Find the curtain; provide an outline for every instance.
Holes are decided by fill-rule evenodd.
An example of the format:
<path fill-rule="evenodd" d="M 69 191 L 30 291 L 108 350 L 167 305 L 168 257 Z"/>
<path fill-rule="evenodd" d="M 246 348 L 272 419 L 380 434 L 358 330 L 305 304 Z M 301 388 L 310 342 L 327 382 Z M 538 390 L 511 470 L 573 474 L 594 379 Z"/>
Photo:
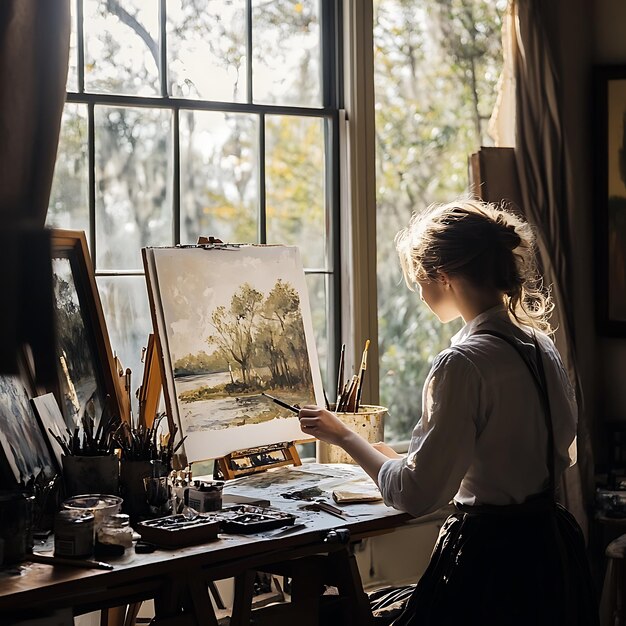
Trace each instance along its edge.
<path fill-rule="evenodd" d="M 572 255 L 568 210 L 571 200 L 567 182 L 570 178 L 566 142 L 562 130 L 559 73 L 547 29 L 552 22 L 547 14 L 550 7 L 540 0 L 511 0 L 503 33 L 505 64 L 496 108 L 489 126 L 497 145 L 513 145 L 523 208 L 529 221 L 536 226 L 537 243 L 545 284 L 550 287 L 555 304 L 555 312 L 551 321 L 556 328 L 555 340 L 575 388 L 579 407 L 578 434 L 578 463 L 565 473 L 561 490 L 562 501 L 575 516 L 586 534 L 588 530 L 587 510 L 593 491 L 593 455 L 580 378 L 576 367 L 571 268 Z"/>
<path fill-rule="evenodd" d="M 49 242 L 44 226 L 55 163 L 68 67 L 70 24 L 70 0 L 1 0 L 0 5 L 0 266 L 3 270 L 3 305 L 0 309 L 0 373 L 17 373 L 18 356 L 24 343 L 31 346 L 37 382 L 51 382 L 55 379 L 53 305 Z"/>

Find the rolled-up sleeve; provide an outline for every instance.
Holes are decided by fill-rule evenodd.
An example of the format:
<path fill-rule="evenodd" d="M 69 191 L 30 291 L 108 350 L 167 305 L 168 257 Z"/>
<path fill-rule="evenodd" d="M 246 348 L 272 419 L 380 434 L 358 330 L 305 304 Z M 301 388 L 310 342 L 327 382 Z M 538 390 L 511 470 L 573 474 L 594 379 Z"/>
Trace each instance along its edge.
<path fill-rule="evenodd" d="M 481 378 L 474 364 L 461 353 L 452 348 L 441 353 L 435 360 L 425 383 L 422 396 L 423 415 L 414 429 L 408 456 L 404 459 L 393 459 L 384 463 L 379 472 L 378 482 L 385 504 L 418 517 L 433 511 L 448 503 L 457 492 L 460 484 L 472 461 L 475 443 L 477 417 L 480 410 Z"/>

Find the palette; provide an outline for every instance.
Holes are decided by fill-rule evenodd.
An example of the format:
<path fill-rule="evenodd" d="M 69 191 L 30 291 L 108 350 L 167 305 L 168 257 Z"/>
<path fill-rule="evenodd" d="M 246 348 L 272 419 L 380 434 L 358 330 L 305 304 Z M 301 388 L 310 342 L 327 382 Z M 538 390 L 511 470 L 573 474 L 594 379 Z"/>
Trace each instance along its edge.
<path fill-rule="evenodd" d="M 296 517 L 291 514 L 276 510 L 245 505 L 226 508 L 222 510 L 218 515 L 221 519 L 221 530 L 226 533 L 245 534 L 251 534 L 265 531 L 294 524 Z"/>
<path fill-rule="evenodd" d="M 140 522 L 137 526 L 137 530 L 143 541 L 153 543 L 158 546 L 173 548 L 203 543 L 216 540 L 220 529 L 220 520 L 213 516 L 197 516 L 193 518 L 188 518 L 180 514 Z"/>

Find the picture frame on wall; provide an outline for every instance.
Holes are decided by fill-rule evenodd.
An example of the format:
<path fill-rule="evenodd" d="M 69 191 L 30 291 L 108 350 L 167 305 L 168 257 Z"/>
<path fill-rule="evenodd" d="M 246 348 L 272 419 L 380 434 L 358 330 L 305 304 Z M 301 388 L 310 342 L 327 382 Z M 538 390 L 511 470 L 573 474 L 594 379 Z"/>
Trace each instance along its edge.
<path fill-rule="evenodd" d="M 595 165 L 594 180 L 594 223 L 596 231 L 595 254 L 597 294 L 597 312 L 598 328 L 601 333 L 610 336 L 626 336 L 626 65 L 612 66 L 597 66 L 594 71 L 594 161 Z"/>
<path fill-rule="evenodd" d="M 86 411 L 90 413 L 97 425 L 105 407 L 121 416 L 123 406 L 115 363 L 85 235 L 83 231 L 51 229 L 53 285 L 57 328 L 57 356 L 59 371 L 58 389 L 54 390 L 62 412 L 69 427 L 79 426 Z"/>

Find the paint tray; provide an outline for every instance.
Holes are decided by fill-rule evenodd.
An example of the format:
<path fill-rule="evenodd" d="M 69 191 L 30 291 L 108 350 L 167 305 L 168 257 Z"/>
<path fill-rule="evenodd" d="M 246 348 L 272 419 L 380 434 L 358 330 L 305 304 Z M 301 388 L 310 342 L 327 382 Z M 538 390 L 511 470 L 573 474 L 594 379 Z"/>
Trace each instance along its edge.
<path fill-rule="evenodd" d="M 142 541 L 153 543 L 158 546 L 173 548 L 203 543 L 216 540 L 220 527 L 220 520 L 215 517 L 198 516 L 191 519 L 179 514 L 140 522 L 137 526 L 137 532 L 141 535 Z"/>
<path fill-rule="evenodd" d="M 244 505 L 223 509 L 220 515 L 221 519 L 221 530 L 226 533 L 245 534 L 252 534 L 286 526 L 293 525 L 296 518 L 295 515 L 272 509 Z"/>

